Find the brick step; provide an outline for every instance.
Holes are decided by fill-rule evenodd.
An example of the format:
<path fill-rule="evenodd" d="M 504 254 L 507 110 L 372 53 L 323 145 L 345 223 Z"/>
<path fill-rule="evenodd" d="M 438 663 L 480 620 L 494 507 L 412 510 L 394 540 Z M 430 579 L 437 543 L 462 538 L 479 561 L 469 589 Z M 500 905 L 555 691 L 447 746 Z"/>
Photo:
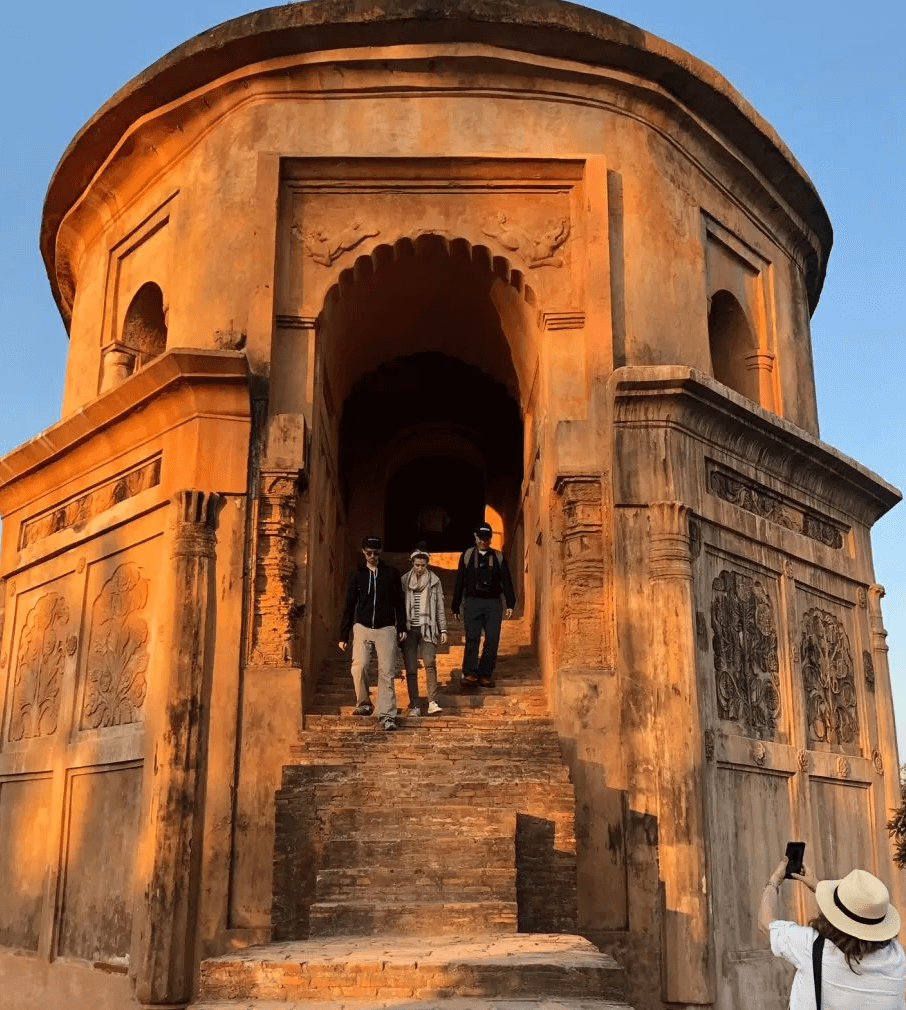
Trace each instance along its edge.
<path fill-rule="evenodd" d="M 334 1007 L 340 1010 L 634 1010 L 627 1003 L 608 1000 L 573 998 L 558 998 L 553 1005 L 549 996 L 502 998 L 460 997 L 445 997 L 414 1000 L 406 996 L 387 998 L 348 997 L 344 995 L 341 1002 L 337 1001 L 340 997 L 326 996 L 322 1000 L 306 999 L 302 1000 L 294 999 L 289 1010 L 323 1010 L 327 1007 Z M 243 998 L 239 1000 L 220 1000 L 191 1003 L 186 1010 L 287 1010 L 286 1001 L 264 1000 Z"/>
<path fill-rule="evenodd" d="M 327 804 L 345 806 L 401 807 L 408 810 L 431 805 L 457 806 L 479 801 L 481 807 L 497 809 L 514 806 L 517 802 L 521 808 L 529 801 L 544 801 L 551 816 L 555 814 L 571 815 L 574 809 L 573 790 L 564 769 L 543 768 L 523 778 L 514 779 L 510 769 L 499 767 L 494 775 L 482 775 L 483 769 L 468 769 L 426 779 L 420 766 L 416 765 L 410 770 L 393 775 L 372 776 L 365 772 L 354 776 L 345 774 L 338 780 L 314 779 L 302 776 L 286 776 L 282 782 L 285 789 L 308 788 L 321 810 Z"/>
<path fill-rule="evenodd" d="M 455 865 L 460 869 L 507 866 L 514 865 L 514 835 L 489 835 L 479 838 L 465 840 L 458 835 L 448 838 L 433 838 L 430 848 L 426 848 L 423 839 L 404 838 L 394 839 L 368 839 L 357 837 L 332 837 L 321 853 L 321 868 L 326 870 L 365 866 L 393 866 L 399 869 L 425 869 Z"/>
<path fill-rule="evenodd" d="M 371 840 L 390 840 L 416 838 L 432 843 L 437 839 L 515 836 L 515 812 L 510 808 L 491 808 L 479 806 L 432 803 L 428 805 L 384 807 L 374 806 L 335 807 L 323 811 L 323 821 L 328 837 L 354 837 Z"/>
<path fill-rule="evenodd" d="M 430 733 L 435 745 L 441 745 L 447 736 L 457 744 L 480 744 L 492 741 L 497 747 L 513 744 L 535 734 L 544 733 L 557 740 L 552 720 L 545 716 L 528 717 L 512 725 L 506 720 L 486 720 L 480 724 L 456 715 L 411 717 L 399 716 L 399 722 L 406 731 L 394 734 L 384 732 L 375 717 L 352 717 L 321 715 L 305 716 L 306 729 L 299 743 L 290 747 L 293 753 L 303 747 L 315 734 L 332 735 L 337 742 L 342 735 L 363 743 L 370 738 L 382 741 L 381 745 L 389 748 L 411 742 L 415 737 Z"/>
<path fill-rule="evenodd" d="M 515 895 L 511 901 L 487 900 L 436 902 L 380 902 L 368 900 L 363 902 L 313 902 L 310 911 L 310 935 L 311 939 L 346 936 L 416 936 L 430 934 L 444 936 L 482 936 L 517 932 L 518 911 Z"/>
<path fill-rule="evenodd" d="M 512 851 L 507 865 L 481 867 L 409 866 L 405 867 L 360 865 L 319 871 L 316 880 L 316 897 L 318 902 L 371 902 L 392 903 L 501 901 L 512 902 L 516 900 L 516 873 Z"/>
<path fill-rule="evenodd" d="M 344 938 L 276 943 L 248 948 L 202 962 L 198 1010 L 248 1010 L 284 1010 L 291 1000 L 298 1010 L 311 1004 L 319 1010 L 327 1004 L 365 1010 L 398 1006 L 407 1010 L 491 1010 L 491 1000 L 496 1010 L 534 1010 L 542 1005 L 550 1009 L 553 996 L 557 1010 L 630 1010 L 623 1001 L 624 975 L 618 964 L 580 936 L 544 934 L 510 934 L 475 939 L 446 936 Z"/>

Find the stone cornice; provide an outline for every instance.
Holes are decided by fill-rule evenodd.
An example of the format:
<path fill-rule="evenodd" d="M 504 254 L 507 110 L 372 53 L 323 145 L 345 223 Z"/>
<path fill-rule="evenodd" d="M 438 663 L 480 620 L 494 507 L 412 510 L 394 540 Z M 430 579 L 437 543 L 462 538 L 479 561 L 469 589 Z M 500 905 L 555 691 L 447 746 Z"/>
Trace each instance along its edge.
<path fill-rule="evenodd" d="M 739 461 L 771 476 L 788 488 L 797 489 L 870 526 L 902 499 L 901 492 L 872 471 L 779 416 L 760 407 L 705 374 L 682 365 L 620 368 L 610 379 L 614 397 L 614 423 L 616 427 L 672 427 L 736 457 Z"/>
<path fill-rule="evenodd" d="M 0 501 L 5 506 L 10 486 L 40 468 L 50 465 L 89 438 L 134 414 L 166 394 L 188 389 L 198 392 L 199 387 L 231 385 L 246 390 L 248 383 L 247 361 L 243 352 L 173 348 L 150 363 L 128 379 L 0 458 Z M 244 394 L 237 399 L 217 397 L 217 412 L 232 411 L 238 416 L 249 416 L 248 395 Z"/>
<path fill-rule="evenodd" d="M 515 51 L 634 73 L 651 81 L 710 124 L 781 191 L 812 232 L 813 251 L 807 265 L 810 303 L 817 304 L 832 239 L 830 221 L 810 179 L 772 128 L 719 73 L 682 50 L 621 20 L 560 0 L 457 0 L 441 5 L 434 0 L 386 0 L 380 5 L 363 5 L 353 0 L 313 0 L 262 10 L 225 23 L 182 44 L 131 81 L 112 97 L 78 133 L 58 164 L 45 199 L 40 245 L 54 294 L 65 320 L 70 312 L 57 275 L 56 244 L 60 223 L 130 127 L 137 121 L 190 93 L 252 64 L 318 51 L 406 45 L 480 43 Z"/>

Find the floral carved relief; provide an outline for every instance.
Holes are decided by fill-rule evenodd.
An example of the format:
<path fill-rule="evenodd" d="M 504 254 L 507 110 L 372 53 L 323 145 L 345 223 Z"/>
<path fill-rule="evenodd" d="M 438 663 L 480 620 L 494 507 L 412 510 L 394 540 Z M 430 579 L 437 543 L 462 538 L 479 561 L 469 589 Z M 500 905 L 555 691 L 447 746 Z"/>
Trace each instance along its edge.
<path fill-rule="evenodd" d="M 14 679 L 13 705 L 9 734 L 11 742 L 51 735 L 56 732 L 60 705 L 60 692 L 65 660 L 65 642 L 69 611 L 64 599 L 60 594 L 48 593 L 41 597 L 28 614 L 20 636 Z"/>
<path fill-rule="evenodd" d="M 146 673 L 149 661 L 148 643 L 149 629 L 143 613 L 148 602 L 149 582 L 134 563 L 120 565 L 105 584 L 93 607 L 88 653 L 85 695 L 82 709 L 81 724 L 83 729 L 94 729 L 127 724 L 139 721 L 147 690 Z"/>
<path fill-rule="evenodd" d="M 760 582 L 743 574 L 723 570 L 712 584 L 711 624 L 718 711 L 721 718 L 739 723 L 755 736 L 774 736 L 781 708 L 776 626 L 771 600 Z"/>
<path fill-rule="evenodd" d="M 859 730 L 856 700 L 854 668 L 848 638 L 841 622 L 834 615 L 818 609 L 811 609 L 803 617 L 799 654 L 806 700 L 806 711 L 810 740 L 836 745 L 848 745 L 856 742 Z"/>

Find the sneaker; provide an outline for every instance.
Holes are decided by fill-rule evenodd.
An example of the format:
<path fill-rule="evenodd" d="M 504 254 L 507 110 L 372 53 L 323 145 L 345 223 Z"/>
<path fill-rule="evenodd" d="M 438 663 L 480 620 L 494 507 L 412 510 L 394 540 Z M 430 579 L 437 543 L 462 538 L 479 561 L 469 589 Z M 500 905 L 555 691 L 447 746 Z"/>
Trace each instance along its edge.
<path fill-rule="evenodd" d="M 384 731 L 395 731 L 399 728 L 396 722 L 393 718 L 388 717 L 383 720 L 382 727 Z"/>
<path fill-rule="evenodd" d="M 368 716 L 372 715 L 374 710 L 372 706 L 368 701 L 357 705 L 354 709 L 352 714 L 356 716 Z"/>
<path fill-rule="evenodd" d="M 466 672 L 464 671 L 462 675 L 462 680 L 464 684 L 474 685 L 478 683 L 478 675 L 473 672 Z"/>
<path fill-rule="evenodd" d="M 418 706 L 411 706 L 406 713 L 406 717 L 421 717 L 421 712 Z"/>
<path fill-rule="evenodd" d="M 494 682 L 492 678 L 488 677 L 480 677 L 478 682 L 480 687 L 485 688 L 494 688 Z"/>
<path fill-rule="evenodd" d="M 427 715 L 434 715 L 439 714 L 443 711 L 441 707 L 434 701 L 430 701 L 428 705 L 427 710 Z"/>

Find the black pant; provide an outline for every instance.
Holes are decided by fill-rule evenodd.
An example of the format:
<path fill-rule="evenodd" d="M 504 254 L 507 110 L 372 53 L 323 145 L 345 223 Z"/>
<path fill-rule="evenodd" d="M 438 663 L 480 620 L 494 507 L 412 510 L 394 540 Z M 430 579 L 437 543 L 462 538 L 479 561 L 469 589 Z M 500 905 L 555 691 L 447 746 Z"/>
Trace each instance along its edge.
<path fill-rule="evenodd" d="M 496 664 L 502 621 L 502 608 L 500 598 L 486 599 L 469 596 L 463 602 L 463 617 L 466 642 L 464 651 L 463 668 L 464 674 L 477 673 L 479 677 L 491 678 Z M 478 653 L 482 629 L 485 636 L 481 657 L 479 662 Z"/>

